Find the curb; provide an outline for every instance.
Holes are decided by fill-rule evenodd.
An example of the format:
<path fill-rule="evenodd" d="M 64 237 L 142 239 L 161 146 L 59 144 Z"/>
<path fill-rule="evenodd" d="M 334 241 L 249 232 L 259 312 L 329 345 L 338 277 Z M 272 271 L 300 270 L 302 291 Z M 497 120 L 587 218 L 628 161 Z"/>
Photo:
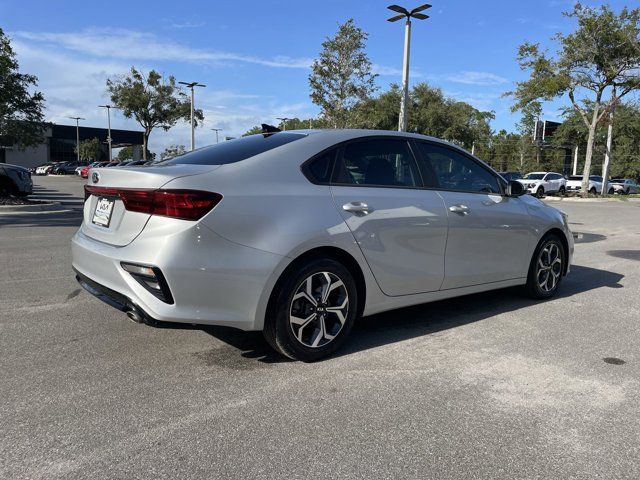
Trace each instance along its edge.
<path fill-rule="evenodd" d="M 624 198 L 626 197 L 618 198 L 577 198 L 567 197 L 563 198 L 553 197 L 546 197 L 542 200 L 546 201 L 565 202 L 594 202 L 598 203 L 611 202 L 618 202 L 622 203 L 629 202 L 640 202 L 640 198 Z"/>
<path fill-rule="evenodd" d="M 29 213 L 38 213 L 54 211 L 61 211 L 66 209 L 60 202 L 53 202 L 51 203 L 40 204 L 22 205 L 4 205 L 0 206 L 0 215 L 4 214 Z"/>

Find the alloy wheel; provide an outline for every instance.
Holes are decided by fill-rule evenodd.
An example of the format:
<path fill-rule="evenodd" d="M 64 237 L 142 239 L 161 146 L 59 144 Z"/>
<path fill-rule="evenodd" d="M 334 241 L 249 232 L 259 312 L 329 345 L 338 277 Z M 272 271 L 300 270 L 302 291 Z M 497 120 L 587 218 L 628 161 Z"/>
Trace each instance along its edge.
<path fill-rule="evenodd" d="M 336 338 L 345 324 L 349 308 L 349 297 L 346 287 L 341 279 L 334 273 L 323 271 L 312 274 L 303 281 L 296 290 L 291 303 L 289 314 L 290 327 L 296 339 L 305 347 L 316 348 L 326 345 Z"/>
<path fill-rule="evenodd" d="M 550 292 L 554 290 L 558 284 L 562 273 L 563 264 L 562 253 L 560 247 L 557 243 L 549 243 L 541 250 L 538 257 L 536 278 L 540 289 L 544 292 Z"/>

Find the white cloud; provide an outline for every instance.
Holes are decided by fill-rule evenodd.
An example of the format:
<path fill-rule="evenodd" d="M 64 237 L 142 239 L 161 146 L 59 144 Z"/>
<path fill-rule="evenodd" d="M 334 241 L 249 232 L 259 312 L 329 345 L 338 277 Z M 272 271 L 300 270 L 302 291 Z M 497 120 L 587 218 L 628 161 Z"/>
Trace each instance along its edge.
<path fill-rule="evenodd" d="M 90 56 L 123 60 L 156 61 L 172 61 L 205 64 L 224 65 L 242 62 L 277 68 L 296 68 L 307 69 L 311 64 L 313 59 L 305 58 L 296 58 L 280 55 L 270 58 L 266 58 L 235 53 L 194 48 L 177 43 L 160 39 L 155 34 L 124 29 L 102 28 L 90 28 L 77 32 L 59 33 L 19 31 L 10 34 L 15 38 L 26 40 L 60 48 Z"/>
<path fill-rule="evenodd" d="M 45 94 L 46 120 L 61 124 L 73 124 L 68 116 L 80 116 L 86 118 L 80 124 L 95 127 L 106 127 L 106 113 L 97 106 L 108 101 L 105 92 L 106 78 L 125 73 L 130 69 L 130 64 L 122 60 L 97 58 L 85 55 L 77 56 L 72 52 L 65 51 L 15 38 L 12 43 L 20 62 L 20 69 L 35 74 L 39 80 L 38 89 Z M 279 104 L 275 98 L 252 92 L 239 92 L 231 90 L 207 88 L 197 91 L 196 105 L 204 110 L 205 124 L 196 129 L 196 143 L 201 146 L 215 142 L 215 133 L 210 128 L 222 128 L 221 136 L 238 136 L 250 128 L 261 123 L 277 123 L 276 116 L 307 117 L 312 115 L 310 104 L 303 103 L 291 104 Z M 180 122 L 167 132 L 160 129 L 154 130 L 150 139 L 150 150 L 160 153 L 166 146 L 173 144 L 189 145 L 190 129 L 188 122 Z M 124 118 L 116 109 L 111 111 L 112 128 L 140 130 L 140 126 L 133 120 Z M 140 68 L 150 70 L 149 66 L 141 63 Z"/>
<path fill-rule="evenodd" d="M 196 28 L 204 26 L 206 24 L 203 22 L 194 22 L 187 21 L 183 22 L 179 22 L 173 23 L 171 25 L 172 28 L 180 29 L 189 28 Z"/>
<path fill-rule="evenodd" d="M 455 74 L 448 74 L 436 76 L 437 79 L 466 85 L 489 86 L 507 83 L 509 80 L 505 78 L 489 72 L 473 71 L 463 71 Z"/>

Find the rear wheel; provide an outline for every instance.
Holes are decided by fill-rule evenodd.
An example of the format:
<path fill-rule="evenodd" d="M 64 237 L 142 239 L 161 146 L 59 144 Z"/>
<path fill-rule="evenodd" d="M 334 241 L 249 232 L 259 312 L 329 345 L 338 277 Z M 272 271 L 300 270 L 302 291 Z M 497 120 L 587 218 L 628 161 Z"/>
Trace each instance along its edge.
<path fill-rule="evenodd" d="M 559 237 L 553 234 L 549 234 L 542 239 L 535 251 L 530 264 L 526 286 L 527 291 L 531 297 L 538 299 L 543 299 L 551 297 L 556 293 L 562 279 L 565 267 L 566 259 L 566 254 L 564 246 Z"/>
<path fill-rule="evenodd" d="M 589 194 L 594 195 L 598 194 L 597 193 L 597 191 L 595 187 L 593 187 L 589 190 Z"/>
<path fill-rule="evenodd" d="M 329 355 L 339 348 L 349 334 L 357 315 L 358 298 L 356 284 L 349 270 L 340 263 L 331 259 L 314 259 L 296 268 L 288 275 L 274 293 L 273 305 L 265 322 L 264 335 L 269 344 L 275 349 L 289 358 L 305 361 L 314 361 Z"/>
<path fill-rule="evenodd" d="M 561 186 L 558 193 L 559 193 L 560 196 L 565 196 L 566 194 L 566 190 L 564 186 Z"/>

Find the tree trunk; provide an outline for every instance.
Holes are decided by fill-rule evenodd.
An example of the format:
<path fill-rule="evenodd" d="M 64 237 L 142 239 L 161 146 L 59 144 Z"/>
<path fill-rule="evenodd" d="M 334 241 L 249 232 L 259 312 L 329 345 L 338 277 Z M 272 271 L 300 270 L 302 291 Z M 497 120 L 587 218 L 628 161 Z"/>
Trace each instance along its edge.
<path fill-rule="evenodd" d="M 594 107 L 591 123 L 588 130 L 587 146 L 586 151 L 581 190 L 581 194 L 584 198 L 588 196 L 589 180 L 593 150 L 598 119 L 600 112 L 600 97 L 599 95 Z"/>
<path fill-rule="evenodd" d="M 148 134 L 146 130 L 143 134 L 143 149 L 142 156 L 144 161 L 147 161 L 147 149 L 149 133 Z"/>
<path fill-rule="evenodd" d="M 582 183 L 581 190 L 581 194 L 584 198 L 588 196 L 589 180 L 591 165 L 592 158 L 593 154 L 593 148 L 595 139 L 596 127 L 592 124 L 589 128 L 585 158 L 585 163 L 583 173 Z"/>

